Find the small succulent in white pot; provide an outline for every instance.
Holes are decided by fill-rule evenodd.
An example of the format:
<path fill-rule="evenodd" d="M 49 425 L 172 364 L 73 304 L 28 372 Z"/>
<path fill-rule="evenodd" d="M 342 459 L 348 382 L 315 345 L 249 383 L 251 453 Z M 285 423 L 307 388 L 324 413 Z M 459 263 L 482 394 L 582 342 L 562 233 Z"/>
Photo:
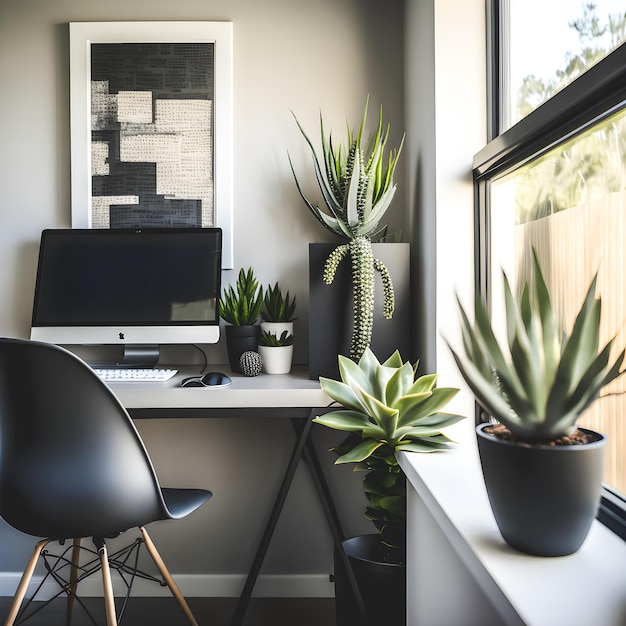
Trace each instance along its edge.
<path fill-rule="evenodd" d="M 286 331 L 288 335 L 293 335 L 294 329 L 294 316 L 296 305 L 296 296 L 291 297 L 289 291 L 283 292 L 280 287 L 277 281 L 273 286 L 270 284 L 265 288 L 261 310 L 261 330 L 278 337 Z"/>
<path fill-rule="evenodd" d="M 293 335 L 288 333 L 286 329 L 278 336 L 262 329 L 258 350 L 263 363 L 263 370 L 269 374 L 286 374 L 290 372 L 292 363 L 293 353 Z"/>
<path fill-rule="evenodd" d="M 326 136 L 323 120 L 320 115 L 322 158 L 321 164 L 312 142 L 296 118 L 296 122 L 311 151 L 316 177 L 322 196 L 325 209 L 314 203 L 306 196 L 291 165 L 297 188 L 306 205 L 314 216 L 325 228 L 348 241 L 335 249 L 327 259 L 322 279 L 329 285 L 333 282 L 337 268 L 344 258 L 351 257 L 353 292 L 353 329 L 350 347 L 350 358 L 357 362 L 371 341 L 374 312 L 375 272 L 380 273 L 384 292 L 384 317 L 391 319 L 395 305 L 392 279 L 385 265 L 373 256 L 371 242 L 383 238 L 387 230 L 380 223 L 395 194 L 394 172 L 402 149 L 403 140 L 397 150 L 391 150 L 385 156 L 385 149 L 389 134 L 389 125 L 384 130 L 381 106 L 376 131 L 367 142 L 363 136 L 367 117 L 367 101 L 360 126 L 356 134 L 348 127 L 346 144 L 333 144 L 331 136 Z"/>

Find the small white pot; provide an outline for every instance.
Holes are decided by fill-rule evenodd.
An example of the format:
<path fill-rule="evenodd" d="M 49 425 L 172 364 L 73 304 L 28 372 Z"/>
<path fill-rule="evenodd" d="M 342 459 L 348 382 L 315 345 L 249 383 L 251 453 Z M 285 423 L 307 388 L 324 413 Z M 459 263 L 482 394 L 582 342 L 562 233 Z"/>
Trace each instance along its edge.
<path fill-rule="evenodd" d="M 264 372 L 268 374 L 286 374 L 290 372 L 291 368 L 293 352 L 293 345 L 276 347 L 268 346 L 259 346 L 258 350 L 261 357 Z"/>

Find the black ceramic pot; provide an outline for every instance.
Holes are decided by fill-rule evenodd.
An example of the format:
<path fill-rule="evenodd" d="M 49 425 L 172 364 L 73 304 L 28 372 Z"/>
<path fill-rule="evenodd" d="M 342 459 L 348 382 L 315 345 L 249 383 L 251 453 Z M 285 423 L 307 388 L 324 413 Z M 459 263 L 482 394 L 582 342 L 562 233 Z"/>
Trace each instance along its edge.
<path fill-rule="evenodd" d="M 403 557 L 395 560 L 381 548 L 380 534 L 371 534 L 358 536 L 346 540 L 341 544 L 347 555 L 367 612 L 366 626 L 404 626 L 406 622 L 406 566 Z M 351 587 L 347 573 L 337 551 L 335 551 L 335 572 L 334 576 L 336 617 L 337 626 L 353 626 L 357 624 L 364 625 L 359 615 L 358 606 Z"/>
<path fill-rule="evenodd" d="M 234 372 L 241 373 L 240 362 L 240 358 L 243 353 L 247 351 L 253 351 L 257 352 L 260 338 L 260 325 L 249 325 L 239 326 L 227 325 L 225 328 L 228 358 L 230 369 Z"/>
<path fill-rule="evenodd" d="M 562 556 L 576 552 L 584 542 L 598 509 L 603 474 L 606 436 L 590 431 L 598 438 L 591 444 L 566 446 L 528 445 L 502 440 L 483 431 L 489 424 L 480 424 L 476 431 L 484 479 L 492 510 L 502 536 L 509 545 L 525 553 L 542 556 Z"/>

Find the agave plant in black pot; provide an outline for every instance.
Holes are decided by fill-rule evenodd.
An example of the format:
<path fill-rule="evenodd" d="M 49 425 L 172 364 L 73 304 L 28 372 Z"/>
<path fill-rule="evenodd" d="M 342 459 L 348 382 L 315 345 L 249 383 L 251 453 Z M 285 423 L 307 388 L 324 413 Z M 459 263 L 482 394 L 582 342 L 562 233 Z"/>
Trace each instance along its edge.
<path fill-rule="evenodd" d="M 225 328 L 229 363 L 232 371 L 241 373 L 240 358 L 243 353 L 250 351 L 257 352 L 260 334 L 260 327 L 257 323 L 260 314 L 263 298 L 263 291 L 254 275 L 253 269 L 249 267 L 246 272 L 241 267 L 234 289 L 231 284 L 225 288 L 219 302 L 219 316 L 228 323 Z"/>
<path fill-rule="evenodd" d="M 380 276 L 383 293 L 382 317 L 390 321 L 398 308 L 403 315 L 395 324 L 386 324 L 380 335 L 387 354 L 408 336 L 408 310 L 408 303 L 402 294 L 402 307 L 397 306 L 393 282 L 401 277 L 392 277 L 378 246 L 375 257 L 372 242 L 384 240 L 388 228 L 380 223 L 396 192 L 394 173 L 404 143 L 385 154 L 390 128 L 384 127 L 381 106 L 376 130 L 369 139 L 364 136 L 368 105 L 367 101 L 362 119 L 356 134 L 348 126 L 346 142 L 337 144 L 326 134 L 323 121 L 320 116 L 322 157 L 321 164 L 312 142 L 296 118 L 296 122 L 311 152 L 317 181 L 322 195 L 324 208 L 313 202 L 306 195 L 291 165 L 298 192 L 313 215 L 328 230 L 348 242 L 340 244 L 312 244 L 310 251 L 311 276 L 310 295 L 310 365 L 312 378 L 336 372 L 336 354 L 347 354 L 356 362 L 372 341 L 375 312 L 376 275 Z M 393 250 L 386 249 L 385 255 L 397 260 L 402 269 L 402 280 L 408 282 L 408 247 L 407 243 Z M 351 291 L 352 299 L 347 302 L 352 328 L 350 341 L 344 345 L 343 299 Z M 351 262 L 351 284 L 345 285 L 340 266 L 347 257 Z M 339 281 L 331 307 L 325 302 L 316 307 L 319 298 L 330 299 L 333 292 L 325 287 Z M 312 275 L 321 259 L 323 266 L 320 276 Z M 324 246 L 323 251 L 312 247 Z M 398 291 L 404 295 L 405 288 Z M 334 312 L 328 316 L 329 308 Z"/>
<path fill-rule="evenodd" d="M 533 248 L 531 281 L 525 282 L 520 300 L 516 300 L 505 274 L 504 279 L 507 331 L 507 344 L 503 347 L 497 342 L 485 305 L 476 297 L 473 325 L 461 305 L 463 352 L 452 351 L 458 367 L 482 408 L 497 424 L 484 423 L 477 426 L 478 444 L 485 482 L 492 509 L 503 538 L 512 546 L 524 552 L 544 556 L 560 556 L 576 552 L 584 541 L 597 511 L 600 496 L 606 438 L 600 433 L 576 427 L 577 418 L 599 397 L 601 389 L 623 373 L 624 350 L 615 359 L 611 358 L 613 339 L 600 349 L 599 338 L 601 300 L 595 296 L 597 274 L 592 281 L 570 333 L 563 332 L 554 312 L 537 254 Z"/>
<path fill-rule="evenodd" d="M 393 571 L 397 576 L 404 577 L 406 521 L 406 479 L 395 458 L 395 451 L 432 452 L 447 448 L 451 440 L 440 430 L 464 418 L 458 415 L 440 411 L 460 391 L 455 388 L 435 387 L 437 373 L 417 377 L 417 363 L 403 362 L 398 350 L 381 364 L 372 351 L 367 347 L 357 364 L 345 356 L 338 356 L 341 381 L 320 377 L 320 385 L 327 395 L 341 405 L 340 409 L 315 417 L 314 422 L 349 433 L 346 439 L 333 450 L 339 455 L 336 464 L 354 463 L 356 468 L 366 472 L 363 485 L 368 502 L 366 517 L 373 522 L 380 534 L 345 540 L 344 548 L 355 564 L 363 598 L 372 623 L 379 623 L 372 615 L 384 617 L 386 624 L 403 624 L 405 588 L 402 580 L 393 579 L 388 592 L 399 594 L 394 603 L 381 598 L 382 580 L 373 582 L 376 591 L 373 595 L 367 588 L 367 572 L 379 575 Z M 342 615 L 342 600 L 337 598 L 338 625 L 355 623 Z M 358 563 L 368 562 L 369 567 L 359 568 Z M 372 564 L 381 564 L 378 570 Z"/>

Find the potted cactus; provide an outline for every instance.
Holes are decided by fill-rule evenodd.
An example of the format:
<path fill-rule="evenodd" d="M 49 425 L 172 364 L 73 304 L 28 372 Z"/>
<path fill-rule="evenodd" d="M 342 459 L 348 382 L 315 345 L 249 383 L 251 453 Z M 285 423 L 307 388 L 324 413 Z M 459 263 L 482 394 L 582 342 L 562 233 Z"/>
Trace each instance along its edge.
<path fill-rule="evenodd" d="M 241 373 L 240 358 L 243 353 L 250 351 L 257 352 L 260 334 L 260 327 L 257 323 L 260 314 L 263 298 L 263 291 L 254 275 L 252 268 L 245 271 L 241 267 L 235 286 L 229 285 L 225 288 L 219 301 L 219 316 L 228 323 L 225 327 L 229 365 L 232 371 Z"/>
<path fill-rule="evenodd" d="M 368 106 L 367 101 L 360 125 L 356 134 L 348 127 L 346 143 L 333 143 L 332 137 L 326 134 L 322 117 L 320 116 L 322 158 L 321 163 L 314 146 L 296 117 L 297 125 L 311 151 L 316 178 L 322 195 L 324 208 L 310 200 L 303 190 L 290 159 L 292 171 L 299 194 L 314 217 L 329 231 L 348 241 L 342 244 L 326 246 L 321 279 L 325 285 L 331 285 L 336 279 L 339 267 L 345 259 L 350 258 L 352 300 L 350 304 L 351 320 L 351 336 L 348 349 L 344 352 L 344 347 L 337 348 L 323 330 L 324 342 L 320 341 L 315 324 L 321 319 L 325 326 L 335 316 L 328 316 L 328 307 L 312 308 L 310 314 L 312 378 L 316 378 L 319 373 L 327 373 L 324 365 L 315 368 L 316 346 L 328 345 L 332 371 L 336 371 L 336 353 L 347 353 L 355 363 L 371 343 L 375 312 L 376 275 L 380 276 L 383 294 L 382 315 L 387 321 L 393 317 L 396 306 L 393 279 L 385 263 L 374 254 L 372 241 L 384 241 L 388 229 L 381 221 L 395 194 L 394 174 L 402 148 L 403 140 L 398 149 L 385 153 L 390 127 L 384 127 L 381 106 L 375 133 L 368 139 L 364 136 Z M 407 340 L 408 328 L 403 328 L 398 339 L 390 334 L 390 328 L 384 327 L 384 332 L 393 346 Z M 311 301 L 314 306 L 318 290 L 312 276 Z M 342 284 L 337 291 L 343 296 L 347 290 Z M 408 243 L 404 258 L 408 265 Z M 310 251 L 311 259 L 315 253 Z"/>
<path fill-rule="evenodd" d="M 477 426 L 478 443 L 484 478 L 493 512 L 503 537 L 511 546 L 528 553 L 545 556 L 559 556 L 573 553 L 582 545 L 597 511 L 603 471 L 605 435 L 575 426 L 578 418 L 598 397 L 604 387 L 623 373 L 624 350 L 613 360 L 610 355 L 614 339 L 600 349 L 599 342 L 601 299 L 595 297 L 597 275 L 593 278 L 570 333 L 563 332 L 554 312 L 537 254 L 533 248 L 531 281 L 524 283 L 521 299 L 516 300 L 504 274 L 507 333 L 507 343 L 502 348 L 496 339 L 485 305 L 476 297 L 473 325 L 461 305 L 463 352 L 452 351 L 459 369 L 487 416 L 498 424 L 484 423 Z"/>
<path fill-rule="evenodd" d="M 459 391 L 454 388 L 436 387 L 437 373 L 417 377 L 417 363 L 403 362 L 398 350 L 381 364 L 368 347 L 357 363 L 341 354 L 338 358 L 341 381 L 320 377 L 321 387 L 329 397 L 341 405 L 340 409 L 316 417 L 313 422 L 348 433 L 347 438 L 333 451 L 338 454 L 336 464 L 353 463 L 356 469 L 365 471 L 363 486 L 369 504 L 366 515 L 379 533 L 345 540 L 343 547 L 351 560 L 371 622 L 394 624 L 404 623 L 406 504 L 406 479 L 395 458 L 395 451 L 432 452 L 448 448 L 451 440 L 440 430 L 461 420 L 462 416 L 440 411 Z M 337 600 L 337 625 L 354 623 L 346 606 L 352 603 L 339 596 Z M 336 589 L 345 588 L 341 572 L 336 570 Z M 380 598 L 383 587 L 389 593 L 399 594 L 393 600 Z"/>

